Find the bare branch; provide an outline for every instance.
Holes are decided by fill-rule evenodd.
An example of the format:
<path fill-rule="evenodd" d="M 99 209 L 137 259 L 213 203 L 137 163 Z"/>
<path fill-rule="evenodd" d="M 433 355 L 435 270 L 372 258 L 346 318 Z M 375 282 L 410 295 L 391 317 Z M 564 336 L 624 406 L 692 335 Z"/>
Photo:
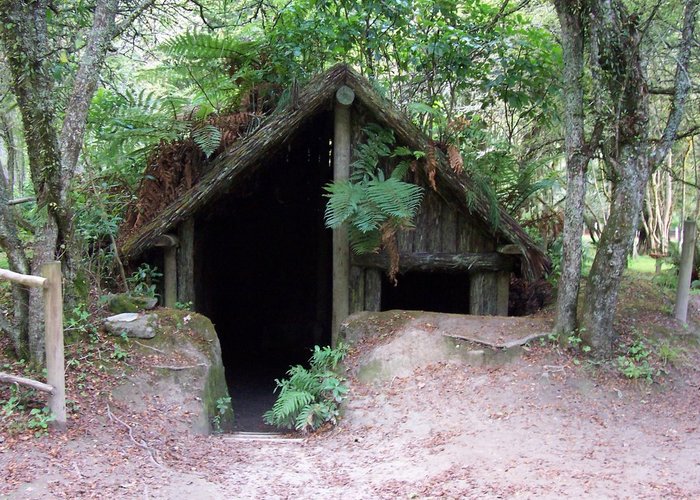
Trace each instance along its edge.
<path fill-rule="evenodd" d="M 683 28 L 676 69 L 675 82 L 675 90 L 668 119 L 660 141 L 650 157 L 652 167 L 659 164 L 666 156 L 676 138 L 677 132 L 683 115 L 685 103 L 691 87 L 691 83 L 688 71 L 691 49 L 698 7 L 698 0 L 687 0 L 685 7 Z"/>
<path fill-rule="evenodd" d="M 143 0 L 140 4 L 130 12 L 128 16 L 121 21 L 118 25 L 116 25 L 113 31 L 112 39 L 115 39 L 122 35 L 136 20 L 139 17 L 149 8 L 155 3 L 155 0 Z"/>

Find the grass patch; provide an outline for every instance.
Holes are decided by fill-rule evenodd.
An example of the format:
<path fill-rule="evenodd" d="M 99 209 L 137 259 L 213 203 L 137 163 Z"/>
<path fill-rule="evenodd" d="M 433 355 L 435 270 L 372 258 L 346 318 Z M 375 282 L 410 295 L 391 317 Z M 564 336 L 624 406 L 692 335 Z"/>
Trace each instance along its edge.
<path fill-rule="evenodd" d="M 651 274 L 655 274 L 656 270 L 656 259 L 646 255 L 641 255 L 636 258 L 632 259 L 628 259 L 628 269 L 634 271 L 642 273 Z M 661 268 L 662 271 L 672 269 L 673 265 L 666 262 L 663 262 Z"/>

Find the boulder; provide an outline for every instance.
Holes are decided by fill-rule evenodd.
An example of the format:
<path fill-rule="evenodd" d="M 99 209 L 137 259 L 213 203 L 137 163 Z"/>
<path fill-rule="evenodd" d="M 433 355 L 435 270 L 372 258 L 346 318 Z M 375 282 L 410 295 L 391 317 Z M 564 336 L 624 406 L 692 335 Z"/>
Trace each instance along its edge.
<path fill-rule="evenodd" d="M 106 331 L 110 334 L 116 336 L 121 336 L 125 334 L 129 337 L 133 338 L 150 339 L 154 337 L 156 333 L 158 315 L 154 314 L 123 313 L 106 318 L 103 323 Z"/>
<path fill-rule="evenodd" d="M 224 431 L 232 429 L 233 413 L 230 408 L 222 414 L 216 405 L 230 401 L 218 336 L 211 321 L 204 316 L 195 313 L 165 308 L 161 308 L 148 316 L 155 316 L 155 338 L 129 343 L 129 350 L 144 363 L 140 368 L 129 373 L 124 383 L 113 391 L 113 398 L 125 404 L 134 412 L 162 412 L 171 426 L 201 434 L 208 434 L 212 431 Z"/>

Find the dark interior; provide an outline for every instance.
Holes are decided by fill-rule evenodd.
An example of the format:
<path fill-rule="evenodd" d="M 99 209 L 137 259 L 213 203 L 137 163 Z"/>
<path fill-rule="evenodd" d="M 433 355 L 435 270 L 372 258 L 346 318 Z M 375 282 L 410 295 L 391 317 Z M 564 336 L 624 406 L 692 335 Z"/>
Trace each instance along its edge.
<path fill-rule="evenodd" d="M 382 311 L 396 309 L 465 314 L 469 314 L 469 280 L 467 275 L 459 273 L 409 272 L 398 276 L 396 287 L 385 275 L 383 278 L 381 307 Z"/>
<path fill-rule="evenodd" d="M 232 398 L 237 430 L 256 431 L 265 430 L 261 416 L 274 402 L 274 378 L 283 378 L 291 364 L 306 363 L 315 344 L 330 345 L 332 302 L 332 232 L 323 226 L 324 201 L 322 187 L 332 179 L 331 151 L 332 115 L 324 114 L 305 126 L 279 151 L 222 197 L 195 222 L 196 309 L 212 319 L 219 336 L 229 389 Z"/>

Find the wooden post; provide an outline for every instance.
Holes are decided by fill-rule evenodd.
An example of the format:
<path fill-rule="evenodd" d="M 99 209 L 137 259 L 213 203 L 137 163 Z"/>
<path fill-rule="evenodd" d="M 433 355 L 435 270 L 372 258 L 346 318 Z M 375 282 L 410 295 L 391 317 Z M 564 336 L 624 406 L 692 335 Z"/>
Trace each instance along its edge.
<path fill-rule="evenodd" d="M 177 248 L 174 246 L 164 247 L 164 307 L 174 308 L 177 301 Z"/>
<path fill-rule="evenodd" d="M 177 300 L 183 303 L 191 302 L 193 310 L 196 306 L 195 301 L 194 272 L 194 246 L 195 228 L 194 219 L 190 218 L 181 223 L 178 229 L 178 236 L 179 246 L 177 252 Z"/>
<path fill-rule="evenodd" d="M 177 301 L 177 252 L 178 238 L 173 235 L 165 234 L 156 241 L 155 246 L 164 248 L 164 287 L 163 306 L 173 308 Z"/>
<path fill-rule="evenodd" d="M 686 322 L 692 271 L 694 259 L 694 251 L 696 236 L 696 225 L 695 221 L 689 219 L 684 222 L 683 229 L 683 239 L 677 291 L 674 313 L 675 318 L 684 323 Z"/>
<path fill-rule="evenodd" d="M 349 315 L 349 298 L 350 252 L 347 227 L 343 226 L 333 231 L 333 252 L 332 275 L 333 282 L 332 339 L 332 344 L 336 346 L 341 322 Z M 351 126 L 350 105 L 354 99 L 354 92 L 349 87 L 341 86 L 336 93 L 336 101 L 334 115 L 333 164 L 335 181 L 348 179 L 350 171 L 351 145 Z"/>
<path fill-rule="evenodd" d="M 53 425 L 60 430 L 65 429 L 67 424 L 65 398 L 64 340 L 63 335 L 62 285 L 61 266 L 59 261 L 45 263 L 42 267 L 42 274 L 47 280 L 43 291 L 45 318 L 45 336 L 47 379 L 48 384 L 53 387 L 49 400 L 49 407 L 55 418 Z"/>
<path fill-rule="evenodd" d="M 476 315 L 492 315 L 507 316 L 508 310 L 508 299 L 510 276 L 509 272 L 500 271 L 496 272 L 481 272 L 470 274 L 469 283 L 469 314 Z"/>

